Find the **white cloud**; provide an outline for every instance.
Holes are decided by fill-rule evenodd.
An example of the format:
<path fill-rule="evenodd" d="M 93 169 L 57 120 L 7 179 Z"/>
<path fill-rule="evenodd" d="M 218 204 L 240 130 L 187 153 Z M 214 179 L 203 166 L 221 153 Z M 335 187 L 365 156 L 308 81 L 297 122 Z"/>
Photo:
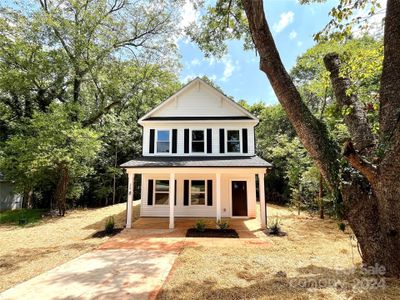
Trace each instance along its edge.
<path fill-rule="evenodd" d="M 180 28 L 182 29 L 186 27 L 192 23 L 193 22 L 197 21 L 197 20 L 199 16 L 199 12 L 195 9 L 191 0 L 186 0 L 184 5 L 182 6 L 181 13 L 181 21 L 179 25 Z"/>
<path fill-rule="evenodd" d="M 201 63 L 201 61 L 199 59 L 195 58 L 191 61 L 191 65 L 196 66 L 200 65 Z"/>
<path fill-rule="evenodd" d="M 186 76 L 182 79 L 183 83 L 186 83 L 194 79 L 196 76 L 195 74 L 190 74 Z"/>
<path fill-rule="evenodd" d="M 224 65 L 223 77 L 220 79 L 223 81 L 227 81 L 232 74 L 235 69 L 235 67 L 233 63 L 232 62 L 231 58 L 229 56 L 225 56 L 222 58 L 222 62 Z"/>
<path fill-rule="evenodd" d="M 386 12 L 387 4 L 387 0 L 381 0 L 377 2 L 380 4 L 381 8 L 377 10 L 375 14 L 371 16 L 368 16 L 369 11 L 371 6 L 368 6 L 364 9 L 359 11 L 354 17 L 360 19 L 365 20 L 365 23 L 361 22 L 361 25 L 367 25 L 367 29 L 361 29 L 357 27 L 359 26 L 354 26 L 353 31 L 354 36 L 358 38 L 366 34 L 373 37 L 379 38 L 383 37 L 384 27 L 384 19 Z"/>
<path fill-rule="evenodd" d="M 278 33 L 282 31 L 283 30 L 294 21 L 294 12 L 290 11 L 288 11 L 286 12 L 281 14 L 278 22 L 273 24 L 273 30 Z"/>
<path fill-rule="evenodd" d="M 291 40 L 296 39 L 297 35 L 297 32 L 294 30 L 292 30 L 289 35 L 289 39 Z"/>

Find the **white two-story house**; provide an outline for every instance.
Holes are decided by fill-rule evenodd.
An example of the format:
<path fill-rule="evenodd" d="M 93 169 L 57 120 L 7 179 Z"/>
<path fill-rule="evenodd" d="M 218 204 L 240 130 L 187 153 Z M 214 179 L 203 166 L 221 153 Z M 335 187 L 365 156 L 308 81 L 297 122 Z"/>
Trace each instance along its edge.
<path fill-rule="evenodd" d="M 142 175 L 140 217 L 169 217 L 169 229 L 174 229 L 174 221 L 176 217 L 212 217 L 218 220 L 222 218 L 256 218 L 256 175 L 258 178 L 261 207 L 265 208 L 264 177 L 271 164 L 255 155 L 255 137 L 254 128 L 259 123 L 258 119 L 235 102 L 199 78 L 196 78 L 141 118 L 138 123 L 143 127 L 143 156 L 122 164 L 128 175 L 127 228 L 131 228 L 132 217 L 133 184 L 135 175 Z M 265 209 L 261 209 L 261 226 L 265 227 L 266 218 Z"/>

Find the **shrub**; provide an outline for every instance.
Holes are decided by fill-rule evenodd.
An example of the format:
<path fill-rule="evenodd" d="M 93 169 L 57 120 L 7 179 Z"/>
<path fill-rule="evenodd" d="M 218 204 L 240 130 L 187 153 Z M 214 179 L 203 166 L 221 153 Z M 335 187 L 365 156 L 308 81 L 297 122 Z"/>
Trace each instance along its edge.
<path fill-rule="evenodd" d="M 201 219 L 197 221 L 195 225 L 195 229 L 200 232 L 204 232 L 207 226 L 206 222 L 203 220 Z"/>
<path fill-rule="evenodd" d="M 226 221 L 219 220 L 216 225 L 218 226 L 216 227 L 220 230 L 225 230 L 229 228 L 229 223 Z"/>
<path fill-rule="evenodd" d="M 269 233 L 273 235 L 280 235 L 282 233 L 281 226 L 281 222 L 279 218 L 280 217 L 275 217 L 275 218 L 271 220 L 270 225 L 268 228 L 269 229 Z"/>
<path fill-rule="evenodd" d="M 111 216 L 107 218 L 105 225 L 105 231 L 108 235 L 109 234 L 113 233 L 115 226 L 115 221 L 113 216 Z"/>

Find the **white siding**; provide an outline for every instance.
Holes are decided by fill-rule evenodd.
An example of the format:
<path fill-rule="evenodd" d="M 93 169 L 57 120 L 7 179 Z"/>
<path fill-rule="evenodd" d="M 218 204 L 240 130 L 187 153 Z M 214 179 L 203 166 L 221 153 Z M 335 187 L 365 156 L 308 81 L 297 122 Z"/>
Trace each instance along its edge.
<path fill-rule="evenodd" d="M 229 100 L 225 99 L 220 93 L 198 80 L 195 84 L 188 86 L 184 93 L 177 95 L 152 113 L 150 117 L 193 116 L 249 116 L 241 110 L 233 103 Z"/>
<path fill-rule="evenodd" d="M 227 122 L 213 123 L 209 121 L 204 121 L 202 122 L 164 122 L 150 123 L 143 126 L 143 156 L 175 155 L 176 156 L 205 156 L 209 155 L 216 156 L 241 156 L 239 155 L 247 156 L 255 154 L 254 135 L 254 124 L 245 121 L 237 122 Z M 166 129 L 170 130 L 174 129 L 178 129 L 177 142 L 177 154 L 156 154 L 158 153 L 150 154 L 149 151 L 149 135 L 150 129 Z M 226 141 L 225 144 L 225 153 L 219 153 L 219 129 L 223 128 L 226 130 L 239 130 L 241 134 L 243 128 L 246 128 L 248 132 L 248 153 L 226 153 Z M 205 131 L 210 128 L 212 129 L 212 153 L 206 153 L 207 146 L 205 141 L 205 153 L 184 153 L 184 131 L 185 127 L 191 130 L 201 129 Z M 157 135 L 155 135 L 155 146 L 157 141 Z M 243 145 L 243 141 L 241 141 L 241 148 Z M 172 145 L 170 145 L 170 149 L 172 149 Z M 227 135 L 225 134 L 225 140 Z"/>
<path fill-rule="evenodd" d="M 215 192 L 216 188 L 215 174 L 176 174 L 177 186 L 177 204 L 175 207 L 175 217 L 216 217 L 216 196 Z M 256 217 L 256 199 L 255 178 L 255 174 L 246 174 L 242 175 L 234 174 L 222 174 L 221 179 L 221 211 L 222 217 L 231 217 L 231 212 L 232 208 L 231 203 L 231 184 L 232 180 L 240 180 L 247 181 L 248 217 Z M 191 205 L 187 206 L 183 206 L 183 184 L 184 180 L 193 180 L 195 179 L 206 180 L 213 180 L 213 206 L 195 206 Z M 141 192 L 142 190 L 141 212 L 141 216 L 154 217 L 169 217 L 169 205 L 152 205 L 150 207 L 147 203 L 148 195 L 148 179 L 162 179 L 169 180 L 169 174 L 162 175 L 160 174 L 143 174 Z"/>

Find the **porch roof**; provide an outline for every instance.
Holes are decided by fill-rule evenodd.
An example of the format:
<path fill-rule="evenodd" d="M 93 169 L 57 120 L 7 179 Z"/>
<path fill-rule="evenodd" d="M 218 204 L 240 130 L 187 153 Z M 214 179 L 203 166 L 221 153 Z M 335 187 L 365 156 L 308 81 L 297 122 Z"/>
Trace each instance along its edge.
<path fill-rule="evenodd" d="M 257 156 L 191 156 L 168 156 L 160 157 L 148 156 L 146 157 L 136 158 L 120 165 L 121 168 L 162 168 L 164 167 L 169 168 L 173 167 L 178 168 L 201 168 L 206 167 L 229 168 L 272 168 L 272 164 Z"/>

